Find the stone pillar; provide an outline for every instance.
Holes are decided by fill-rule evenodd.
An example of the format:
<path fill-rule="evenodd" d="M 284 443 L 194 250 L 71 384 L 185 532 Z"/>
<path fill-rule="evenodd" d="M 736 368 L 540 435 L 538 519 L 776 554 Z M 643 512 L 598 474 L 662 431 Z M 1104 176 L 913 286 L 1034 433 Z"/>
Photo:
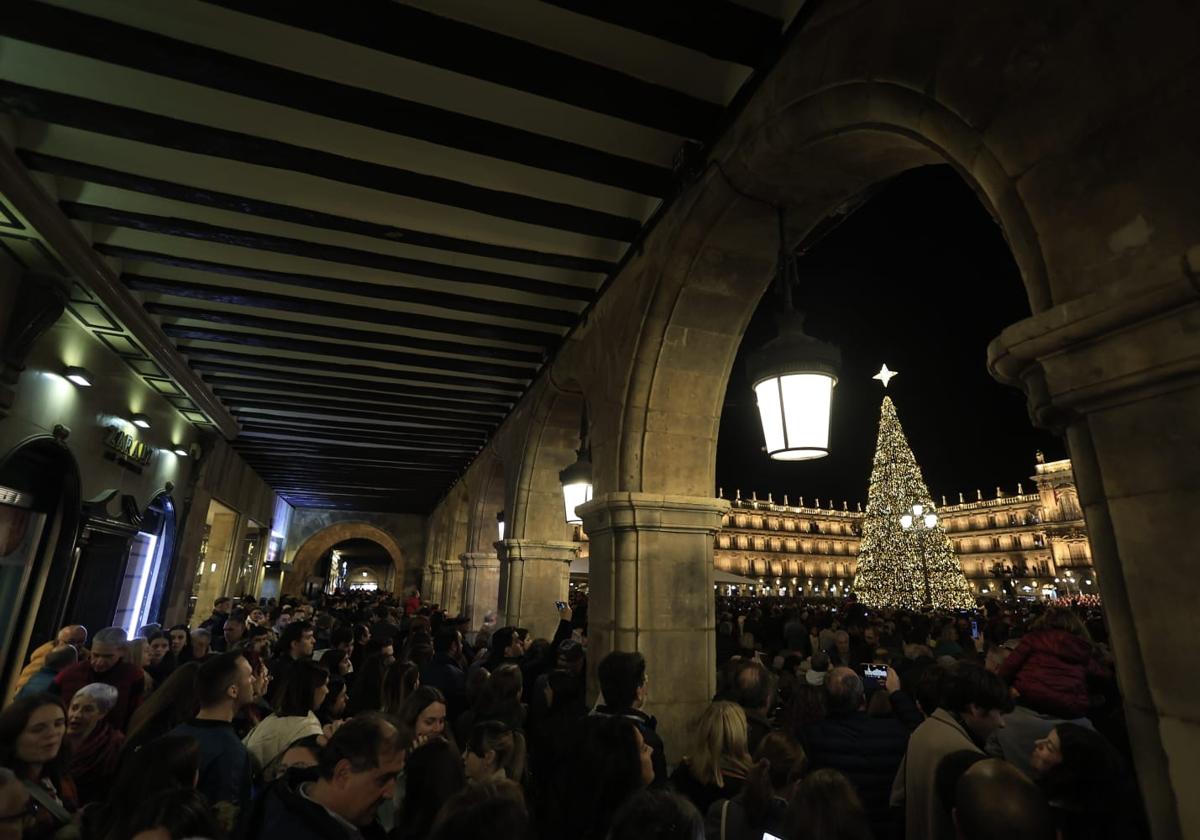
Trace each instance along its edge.
<path fill-rule="evenodd" d="M 486 612 L 498 610 L 499 601 L 500 562 L 496 552 L 473 552 L 460 555 L 465 572 L 463 611 L 471 620 L 470 628 L 477 631 Z"/>
<path fill-rule="evenodd" d="M 1087 527 L 1122 694 L 1138 778 L 1154 838 L 1200 837 L 1200 799 L 1193 795 L 1200 775 L 1200 702 L 1194 676 L 1200 664 L 1193 639 L 1200 633 L 1200 578 L 1195 574 L 1196 539 L 1189 525 L 1200 501 L 1200 283 L 1182 280 L 1144 289 L 1107 288 L 1038 314 L 1006 330 L 989 348 L 989 366 L 998 378 L 1024 387 L 1035 424 L 1065 432 Z M 1200 276 L 1200 249 L 1196 249 L 1196 273 Z"/>
<path fill-rule="evenodd" d="M 579 554 L 579 545 L 573 542 L 512 539 L 497 543 L 502 564 L 501 579 L 501 592 L 506 624 L 528 628 L 535 637 L 551 638 L 558 624 L 558 615 L 554 602 L 567 600 L 570 564 Z"/>
<path fill-rule="evenodd" d="M 730 503 L 716 498 L 621 492 L 599 496 L 578 509 L 589 538 L 589 691 L 597 692 L 596 667 L 605 654 L 613 650 L 640 651 L 647 660 L 648 712 L 657 716 L 670 763 L 676 763 L 688 749 L 688 729 L 714 694 L 716 673 L 715 657 L 714 538 Z"/>
<path fill-rule="evenodd" d="M 444 574 L 444 592 L 441 604 L 447 615 L 454 616 L 461 611 L 463 603 L 464 569 L 462 562 L 458 559 L 442 561 L 442 566 Z"/>
<path fill-rule="evenodd" d="M 438 562 L 431 562 L 424 570 L 422 582 L 422 595 L 424 600 L 433 603 L 443 604 L 444 586 L 444 570 Z"/>

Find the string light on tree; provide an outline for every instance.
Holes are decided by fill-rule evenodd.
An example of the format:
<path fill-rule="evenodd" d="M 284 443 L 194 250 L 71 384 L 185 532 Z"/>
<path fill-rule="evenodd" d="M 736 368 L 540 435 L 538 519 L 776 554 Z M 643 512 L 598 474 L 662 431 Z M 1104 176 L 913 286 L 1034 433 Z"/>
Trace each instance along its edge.
<path fill-rule="evenodd" d="M 939 520 L 931 497 L 901 426 L 892 399 L 885 395 L 881 408 L 881 417 L 862 532 L 854 589 L 863 605 L 878 607 L 969 609 L 975 606 L 975 600 L 951 545 Z M 886 387 L 896 374 L 885 365 L 875 377 Z"/>

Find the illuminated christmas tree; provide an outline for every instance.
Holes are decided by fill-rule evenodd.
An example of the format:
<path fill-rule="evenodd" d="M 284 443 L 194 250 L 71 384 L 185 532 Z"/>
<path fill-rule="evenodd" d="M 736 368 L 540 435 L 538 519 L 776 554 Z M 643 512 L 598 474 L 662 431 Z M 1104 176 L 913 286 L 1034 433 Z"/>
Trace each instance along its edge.
<path fill-rule="evenodd" d="M 860 602 L 871 607 L 899 607 L 913 609 L 929 606 L 941 609 L 972 609 L 976 604 L 958 560 L 938 518 L 930 495 L 900 424 L 893 402 L 886 395 L 883 399 L 877 445 L 870 480 L 867 510 L 863 522 L 854 588 Z M 886 385 L 893 374 L 885 366 L 879 377 Z"/>

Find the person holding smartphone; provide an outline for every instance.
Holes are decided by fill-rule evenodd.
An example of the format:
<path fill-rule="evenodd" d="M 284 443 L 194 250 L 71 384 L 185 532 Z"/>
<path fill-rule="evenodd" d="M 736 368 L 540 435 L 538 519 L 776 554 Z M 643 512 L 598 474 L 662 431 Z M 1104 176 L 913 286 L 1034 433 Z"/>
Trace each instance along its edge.
<path fill-rule="evenodd" d="M 829 768 L 841 771 L 850 781 L 863 801 L 872 828 L 878 837 L 889 836 L 889 800 L 894 778 L 904 756 L 910 733 L 923 720 L 914 703 L 900 687 L 900 680 L 895 670 L 883 665 L 866 663 L 866 672 L 883 674 L 884 684 L 882 689 L 888 692 L 894 711 L 891 717 L 869 717 L 866 712 L 866 692 L 863 679 L 850 667 L 836 667 L 829 672 L 824 682 L 828 712 L 826 719 L 806 724 L 801 731 L 801 740 L 813 770 Z"/>

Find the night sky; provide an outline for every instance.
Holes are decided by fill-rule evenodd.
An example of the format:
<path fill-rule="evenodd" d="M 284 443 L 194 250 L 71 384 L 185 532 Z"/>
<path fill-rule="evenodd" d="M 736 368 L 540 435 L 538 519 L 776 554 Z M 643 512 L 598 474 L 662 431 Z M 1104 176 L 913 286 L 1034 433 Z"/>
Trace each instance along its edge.
<path fill-rule="evenodd" d="M 766 458 L 757 411 L 742 357 L 773 336 L 775 299 L 769 292 L 751 322 L 734 365 L 722 415 L 718 443 L 717 481 L 729 499 L 739 487 L 747 498 L 754 489 L 763 500 L 770 490 L 778 503 L 786 492 L 793 506 L 801 494 L 810 506 L 817 497 L 826 508 L 830 498 L 865 504 L 884 388 L 872 378 L 883 362 L 899 373 L 887 388 L 935 503 L 944 494 L 955 504 L 959 490 L 971 501 L 978 486 L 991 499 L 998 484 L 1010 495 L 1020 480 L 1031 491 L 1036 449 L 1043 449 L 1048 460 L 1066 457 L 1065 446 L 1058 437 L 1031 427 L 1022 392 L 996 382 L 986 370 L 986 346 L 1001 330 L 1031 314 L 1019 273 L 999 228 L 967 185 L 947 166 L 913 170 L 895 179 L 799 260 L 800 290 L 796 303 L 807 311 L 806 332 L 840 346 L 844 362 L 834 397 L 829 457 L 809 462 L 778 462 Z"/>

